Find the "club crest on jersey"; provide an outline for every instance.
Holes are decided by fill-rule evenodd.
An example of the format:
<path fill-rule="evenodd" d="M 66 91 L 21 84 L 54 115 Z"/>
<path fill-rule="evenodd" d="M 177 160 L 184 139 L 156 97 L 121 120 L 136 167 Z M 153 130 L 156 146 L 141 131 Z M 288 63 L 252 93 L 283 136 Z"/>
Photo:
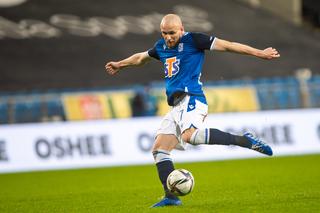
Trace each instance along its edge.
<path fill-rule="evenodd" d="M 178 48 L 178 52 L 182 52 L 183 50 L 183 43 L 179 43 Z"/>
<path fill-rule="evenodd" d="M 172 58 L 167 58 L 165 64 L 165 77 L 169 77 L 170 78 L 175 75 L 179 72 L 179 69 L 180 59 L 178 59 L 175 57 L 170 57 Z"/>

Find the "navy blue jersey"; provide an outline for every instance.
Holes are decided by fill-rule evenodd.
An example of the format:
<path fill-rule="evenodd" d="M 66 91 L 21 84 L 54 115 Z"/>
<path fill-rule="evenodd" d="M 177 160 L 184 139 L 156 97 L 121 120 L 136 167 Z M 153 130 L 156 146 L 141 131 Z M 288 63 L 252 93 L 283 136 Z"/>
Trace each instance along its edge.
<path fill-rule="evenodd" d="M 169 105 L 173 106 L 173 94 L 180 92 L 185 92 L 191 95 L 200 96 L 204 97 L 204 95 L 202 87 L 202 83 L 200 81 L 201 73 L 204 60 L 204 51 L 209 50 L 214 40 L 215 36 L 210 36 L 200 33 L 194 33 L 186 32 L 180 39 L 178 43 L 175 47 L 171 48 L 167 47 L 163 38 L 157 41 L 153 48 L 148 51 L 149 56 L 159 60 L 163 63 L 165 76 L 167 101 Z"/>

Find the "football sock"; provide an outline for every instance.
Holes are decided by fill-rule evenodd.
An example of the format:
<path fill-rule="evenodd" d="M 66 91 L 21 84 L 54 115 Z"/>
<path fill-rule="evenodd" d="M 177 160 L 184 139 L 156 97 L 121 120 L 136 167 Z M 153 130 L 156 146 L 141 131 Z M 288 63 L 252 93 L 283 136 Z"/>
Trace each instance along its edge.
<path fill-rule="evenodd" d="M 210 128 L 207 128 L 203 129 L 197 129 L 192 135 L 190 141 L 190 143 L 195 145 L 202 144 L 209 144 L 228 145 L 235 145 L 247 148 L 251 148 L 251 142 L 243 136 L 239 136 L 224 132 L 217 129 Z"/>
<path fill-rule="evenodd" d="M 159 178 L 163 186 L 165 192 L 165 196 L 169 198 L 175 199 L 178 197 L 169 192 L 169 191 L 166 183 L 168 175 L 174 170 L 174 166 L 169 152 L 165 150 L 157 150 L 153 152 L 153 154 L 156 164 Z"/>

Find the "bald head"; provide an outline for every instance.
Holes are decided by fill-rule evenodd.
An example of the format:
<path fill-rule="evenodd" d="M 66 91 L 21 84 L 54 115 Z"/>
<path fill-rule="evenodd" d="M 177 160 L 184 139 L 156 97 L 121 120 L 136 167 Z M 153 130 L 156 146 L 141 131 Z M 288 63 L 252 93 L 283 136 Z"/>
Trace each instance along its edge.
<path fill-rule="evenodd" d="M 169 14 L 165 15 L 162 19 L 160 26 L 160 28 L 163 27 L 171 26 L 175 26 L 182 27 L 182 22 L 179 16 L 175 14 Z"/>
<path fill-rule="evenodd" d="M 165 41 L 167 46 L 170 48 L 171 48 L 175 47 L 178 43 L 181 37 L 184 33 L 184 29 L 182 23 L 182 22 L 179 16 L 174 14 L 168 14 L 163 17 L 163 18 L 160 25 L 161 34 Z"/>

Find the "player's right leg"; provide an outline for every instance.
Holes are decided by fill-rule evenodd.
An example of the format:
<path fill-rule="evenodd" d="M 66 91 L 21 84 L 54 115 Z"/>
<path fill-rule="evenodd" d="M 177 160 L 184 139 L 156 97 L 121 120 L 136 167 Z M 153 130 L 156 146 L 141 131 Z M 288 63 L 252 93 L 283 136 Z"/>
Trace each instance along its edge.
<path fill-rule="evenodd" d="M 155 143 L 153 147 L 153 151 L 152 151 L 157 168 L 158 172 L 159 178 L 163 186 L 165 193 L 165 194 L 164 198 L 152 206 L 153 207 L 175 206 L 180 205 L 182 204 L 179 198 L 171 193 L 170 192 L 167 187 L 166 183 L 168 175 L 174 170 L 174 166 L 170 155 L 171 150 L 175 148 L 178 143 L 178 140 L 176 136 L 172 134 L 160 134 L 158 135 L 157 135 Z"/>

